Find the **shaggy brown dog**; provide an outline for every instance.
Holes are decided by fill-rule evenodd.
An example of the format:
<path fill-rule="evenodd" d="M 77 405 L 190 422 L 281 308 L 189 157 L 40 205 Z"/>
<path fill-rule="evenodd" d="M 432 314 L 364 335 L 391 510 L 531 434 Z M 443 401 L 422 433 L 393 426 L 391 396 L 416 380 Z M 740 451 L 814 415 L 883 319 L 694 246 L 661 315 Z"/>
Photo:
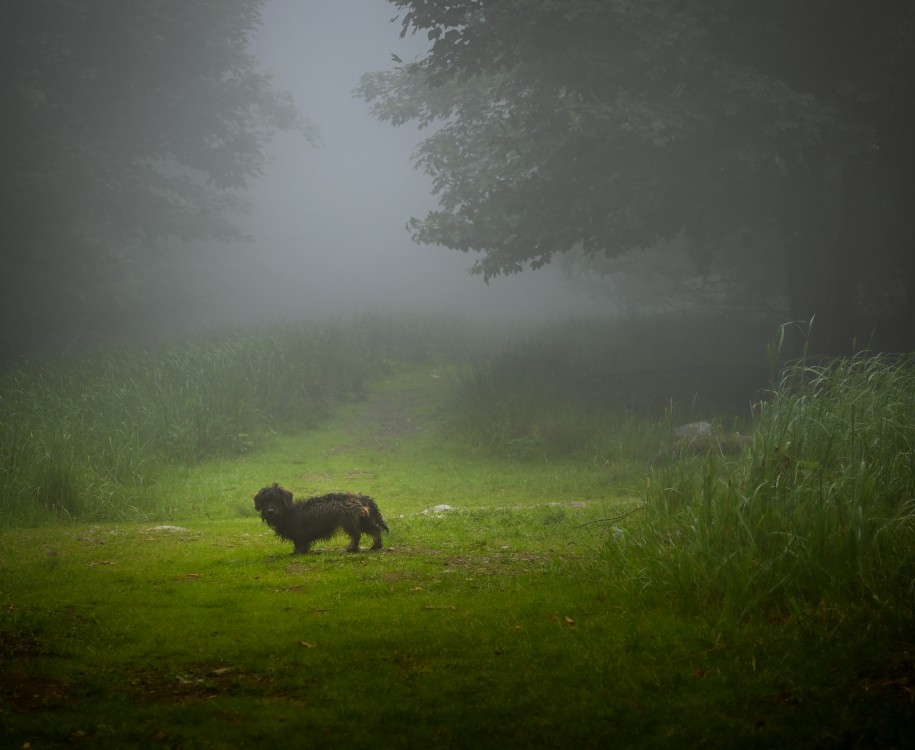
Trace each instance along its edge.
<path fill-rule="evenodd" d="M 304 554 L 309 552 L 312 541 L 330 539 L 338 529 L 342 529 L 352 539 L 347 551 L 358 552 L 362 532 L 373 537 L 373 551 L 382 547 L 381 532 L 389 530 L 374 500 L 366 495 L 347 493 L 336 493 L 295 501 L 291 492 L 275 484 L 262 489 L 254 496 L 254 503 L 262 518 L 281 538 L 294 542 L 294 554 Z"/>

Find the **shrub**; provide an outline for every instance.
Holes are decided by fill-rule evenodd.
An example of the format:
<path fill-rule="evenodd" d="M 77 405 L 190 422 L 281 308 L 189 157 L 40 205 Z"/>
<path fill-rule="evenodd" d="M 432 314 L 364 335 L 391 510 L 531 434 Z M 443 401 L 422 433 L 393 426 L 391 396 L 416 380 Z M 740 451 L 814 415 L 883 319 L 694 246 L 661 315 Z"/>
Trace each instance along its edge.
<path fill-rule="evenodd" d="M 650 478 L 644 497 L 646 512 L 644 525 L 627 537 L 630 549 L 639 552 L 624 566 L 642 587 L 662 592 L 690 611 L 738 623 L 750 611 L 763 608 L 783 616 L 804 618 L 823 611 L 860 614 L 862 620 L 901 632 L 915 623 L 915 364 L 913 359 L 862 355 L 816 366 L 800 363 L 786 368 L 769 398 L 759 405 L 753 443 L 745 456 L 728 462 L 715 455 L 681 461 L 662 468 Z"/>

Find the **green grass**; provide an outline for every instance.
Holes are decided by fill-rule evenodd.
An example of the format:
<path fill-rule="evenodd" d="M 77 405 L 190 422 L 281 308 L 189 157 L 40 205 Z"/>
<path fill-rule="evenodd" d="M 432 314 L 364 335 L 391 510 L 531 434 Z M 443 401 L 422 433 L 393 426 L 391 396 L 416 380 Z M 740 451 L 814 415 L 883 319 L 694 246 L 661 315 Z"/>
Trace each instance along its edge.
<path fill-rule="evenodd" d="M 396 500 L 386 552 L 348 555 L 332 540 L 311 557 L 295 558 L 253 519 L 189 524 L 189 532 L 152 531 L 148 527 L 116 525 L 3 533 L 3 666 L 0 732 L 12 746 L 55 747 L 82 740 L 97 746 L 236 747 L 288 742 L 305 734 L 331 746 L 551 747 L 570 742 L 578 746 L 833 746 L 844 741 L 899 746 L 912 719 L 907 697 L 889 663 L 872 674 L 860 674 L 861 654 L 848 652 L 844 641 L 812 645 L 794 622 L 757 623 L 722 635 L 701 618 L 686 617 L 658 602 L 642 603 L 593 573 L 601 535 L 581 528 L 611 508 L 499 510 L 398 518 Z"/>
<path fill-rule="evenodd" d="M 270 446 L 274 435 L 300 432 L 321 425 L 341 405 L 361 399 L 370 383 L 399 369 L 450 357 L 463 348 L 466 330 L 452 320 L 434 316 L 388 315 L 324 321 L 165 343 L 149 348 L 113 346 L 63 357 L 47 357 L 19 363 L 0 373 L 0 526 L 43 524 L 57 519 L 91 521 L 149 518 L 157 516 L 164 499 L 154 486 L 163 472 L 175 467 L 191 467 L 214 457 L 237 458 Z"/>
<path fill-rule="evenodd" d="M 101 467 L 74 430 L 69 450 L 88 475 L 68 491 L 68 474 L 47 461 L 47 475 L 28 496 L 2 496 L 8 526 L 0 534 L 0 740 L 3 747 L 257 747 L 294 744 L 359 747 L 907 747 L 915 729 L 915 522 L 913 514 L 913 362 L 872 357 L 788 368 L 753 416 L 753 444 L 743 456 L 708 455 L 658 461 L 677 416 L 715 416 L 657 404 L 652 410 L 589 400 L 577 364 L 592 358 L 597 325 L 575 346 L 558 343 L 555 328 L 542 332 L 546 361 L 567 363 L 537 386 L 556 409 L 528 409 L 529 420 L 508 441 L 543 436 L 542 426 L 562 414 L 572 443 L 490 441 L 488 427 L 462 423 L 473 369 L 492 375 L 479 381 L 481 403 L 500 391 L 487 385 L 525 381 L 535 345 L 475 355 L 469 371 L 455 355 L 468 340 L 449 328 L 450 351 L 429 327 L 423 347 L 383 349 L 400 340 L 385 321 L 372 321 L 377 354 L 356 398 L 336 397 L 311 429 L 252 430 L 254 445 L 176 460 L 149 459 L 141 506 L 131 511 L 126 496 L 110 496 L 107 517 L 90 491 Z M 317 554 L 296 557 L 253 513 L 252 495 L 275 480 L 303 495 L 343 488 L 374 495 L 391 528 L 383 551 L 346 555 L 343 536 L 317 544 Z M 89 357 L 79 378 L 43 392 L 65 415 L 77 412 L 79 387 L 95 394 Z M 10 483 L 31 449 L 22 441 L 3 448 L 21 462 L 3 465 Z M 44 506 L 72 496 L 73 508 L 30 515 L 27 504 Z M 480 408 L 476 418 L 498 429 L 505 414 Z M 36 434 L 56 420 L 47 406 L 35 414 Z M 416 345 L 416 322 L 395 325 Z M 362 324 L 336 330 L 364 342 Z M 598 412 L 606 428 L 597 438 L 593 418 Z M 35 394 L 37 385 L 21 380 L 22 393 Z M 443 503 L 454 511 L 423 513 Z M 201 381 L 220 380 L 204 367 Z M 87 415 L 69 425 L 93 426 Z"/>
<path fill-rule="evenodd" d="M 643 580 L 647 587 L 666 580 L 673 596 L 693 603 L 691 608 L 738 620 L 751 611 L 816 620 L 823 610 L 837 613 L 838 619 L 855 618 L 902 641 L 915 619 L 915 377 L 912 359 L 860 356 L 819 366 L 800 364 L 787 368 L 770 399 L 760 404 L 753 443 L 744 458 L 727 462 L 714 457 L 669 465 L 653 478 L 646 492 L 649 522 L 633 545 L 643 551 L 626 559 L 650 560 Z M 659 551 L 658 538 L 674 540 Z"/>

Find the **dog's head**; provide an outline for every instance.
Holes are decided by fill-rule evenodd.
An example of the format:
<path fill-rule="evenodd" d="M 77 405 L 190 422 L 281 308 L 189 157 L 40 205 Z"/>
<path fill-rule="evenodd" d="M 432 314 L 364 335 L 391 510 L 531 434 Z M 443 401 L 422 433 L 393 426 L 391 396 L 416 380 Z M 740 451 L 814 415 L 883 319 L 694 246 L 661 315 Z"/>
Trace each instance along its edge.
<path fill-rule="evenodd" d="M 283 515 L 292 507 L 294 494 L 275 483 L 271 486 L 261 489 L 254 497 L 255 508 L 260 514 L 263 520 L 268 522 Z"/>

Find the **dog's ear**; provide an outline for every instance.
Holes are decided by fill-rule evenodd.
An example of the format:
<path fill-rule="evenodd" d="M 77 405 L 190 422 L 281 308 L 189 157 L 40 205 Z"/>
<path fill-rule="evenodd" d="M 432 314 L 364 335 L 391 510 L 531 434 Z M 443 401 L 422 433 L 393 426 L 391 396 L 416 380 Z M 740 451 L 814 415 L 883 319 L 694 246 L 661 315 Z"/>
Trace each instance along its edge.
<path fill-rule="evenodd" d="M 264 500 L 264 496 L 267 488 L 262 488 L 254 497 L 254 504 L 256 510 L 261 510 L 262 501 Z"/>
<path fill-rule="evenodd" d="M 282 495 L 284 500 L 285 507 L 291 507 L 293 503 L 293 493 L 285 488 L 281 488 L 277 484 L 273 485 L 278 488 Z"/>

